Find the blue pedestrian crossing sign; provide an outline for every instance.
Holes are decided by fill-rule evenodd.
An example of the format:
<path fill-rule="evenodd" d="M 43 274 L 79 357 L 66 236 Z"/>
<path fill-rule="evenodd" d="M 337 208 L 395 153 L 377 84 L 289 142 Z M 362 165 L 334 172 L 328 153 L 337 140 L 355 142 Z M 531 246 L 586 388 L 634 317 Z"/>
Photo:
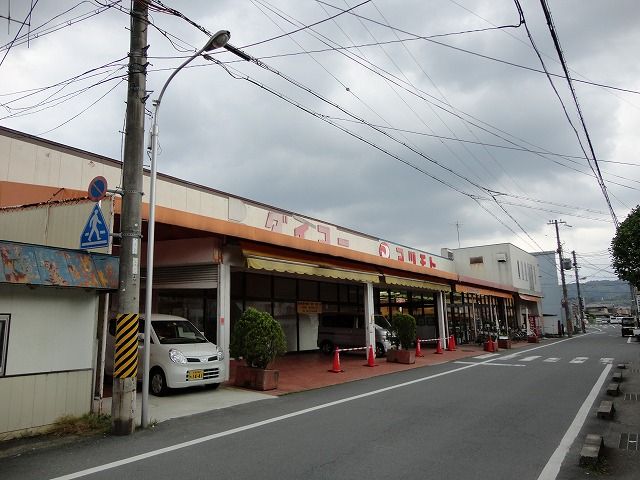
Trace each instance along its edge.
<path fill-rule="evenodd" d="M 90 214 L 86 224 L 81 234 L 80 241 L 80 248 L 85 249 L 107 247 L 109 244 L 109 229 L 98 203 L 96 203 Z"/>

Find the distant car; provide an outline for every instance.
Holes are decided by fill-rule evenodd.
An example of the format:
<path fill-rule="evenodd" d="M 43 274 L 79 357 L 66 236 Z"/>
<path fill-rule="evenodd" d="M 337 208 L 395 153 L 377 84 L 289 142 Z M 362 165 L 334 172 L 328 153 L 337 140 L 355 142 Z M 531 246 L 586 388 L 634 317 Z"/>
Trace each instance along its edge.
<path fill-rule="evenodd" d="M 622 324 L 621 330 L 622 336 L 634 336 L 634 329 L 636 329 L 637 325 L 636 319 L 633 317 L 621 317 L 621 326 Z"/>
<path fill-rule="evenodd" d="M 611 317 L 609 323 L 612 324 L 621 324 L 622 322 L 622 318 L 624 317 Z"/>
<path fill-rule="evenodd" d="M 213 389 L 217 388 L 224 378 L 224 355 L 222 350 L 214 344 L 208 341 L 202 333 L 190 322 L 184 318 L 170 315 L 152 314 L 151 322 L 149 390 L 153 395 L 163 396 L 171 389 L 203 385 Z M 115 320 L 110 320 L 105 371 L 109 374 L 113 373 L 113 365 L 115 326 Z M 138 338 L 139 342 L 138 351 L 139 361 L 138 380 L 142 379 L 143 370 L 142 365 L 144 330 L 144 321 L 141 315 Z"/>

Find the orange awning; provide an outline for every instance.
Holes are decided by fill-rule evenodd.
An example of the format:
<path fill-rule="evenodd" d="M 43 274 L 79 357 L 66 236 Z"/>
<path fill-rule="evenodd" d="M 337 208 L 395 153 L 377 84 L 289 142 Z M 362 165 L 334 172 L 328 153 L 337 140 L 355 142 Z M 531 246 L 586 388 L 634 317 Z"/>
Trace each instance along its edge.
<path fill-rule="evenodd" d="M 519 298 L 526 301 L 535 302 L 539 302 L 541 299 L 541 297 L 538 297 L 524 294 L 520 293 L 519 296 Z"/>
<path fill-rule="evenodd" d="M 513 294 L 495 290 L 483 288 L 473 287 L 464 285 L 456 284 L 455 287 L 455 291 L 461 293 L 471 293 L 479 295 L 484 295 L 496 297 L 509 299 L 513 298 Z"/>

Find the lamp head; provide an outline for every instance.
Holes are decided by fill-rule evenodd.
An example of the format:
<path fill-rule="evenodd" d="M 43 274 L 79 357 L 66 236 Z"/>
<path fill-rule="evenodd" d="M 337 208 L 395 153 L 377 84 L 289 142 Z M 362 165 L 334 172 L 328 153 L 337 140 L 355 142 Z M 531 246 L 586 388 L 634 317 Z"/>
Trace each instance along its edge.
<path fill-rule="evenodd" d="M 204 51 L 208 52 L 225 46 L 230 39 L 230 32 L 226 30 L 220 30 L 213 35 L 209 40 L 205 46 Z"/>

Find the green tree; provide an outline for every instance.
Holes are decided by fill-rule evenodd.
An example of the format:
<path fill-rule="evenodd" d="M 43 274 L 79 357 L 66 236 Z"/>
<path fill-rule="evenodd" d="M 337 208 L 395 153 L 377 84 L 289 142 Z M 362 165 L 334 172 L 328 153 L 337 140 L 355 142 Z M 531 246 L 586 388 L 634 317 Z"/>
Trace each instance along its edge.
<path fill-rule="evenodd" d="M 636 287 L 640 287 L 640 205 L 631 211 L 627 218 L 621 223 L 612 241 L 610 250 L 613 260 L 612 264 L 616 273 L 619 278 L 628 282 Z"/>
<path fill-rule="evenodd" d="M 392 316 L 391 324 L 392 342 L 396 348 L 409 349 L 412 343 L 416 338 L 416 321 L 414 317 L 410 315 L 397 313 Z"/>

